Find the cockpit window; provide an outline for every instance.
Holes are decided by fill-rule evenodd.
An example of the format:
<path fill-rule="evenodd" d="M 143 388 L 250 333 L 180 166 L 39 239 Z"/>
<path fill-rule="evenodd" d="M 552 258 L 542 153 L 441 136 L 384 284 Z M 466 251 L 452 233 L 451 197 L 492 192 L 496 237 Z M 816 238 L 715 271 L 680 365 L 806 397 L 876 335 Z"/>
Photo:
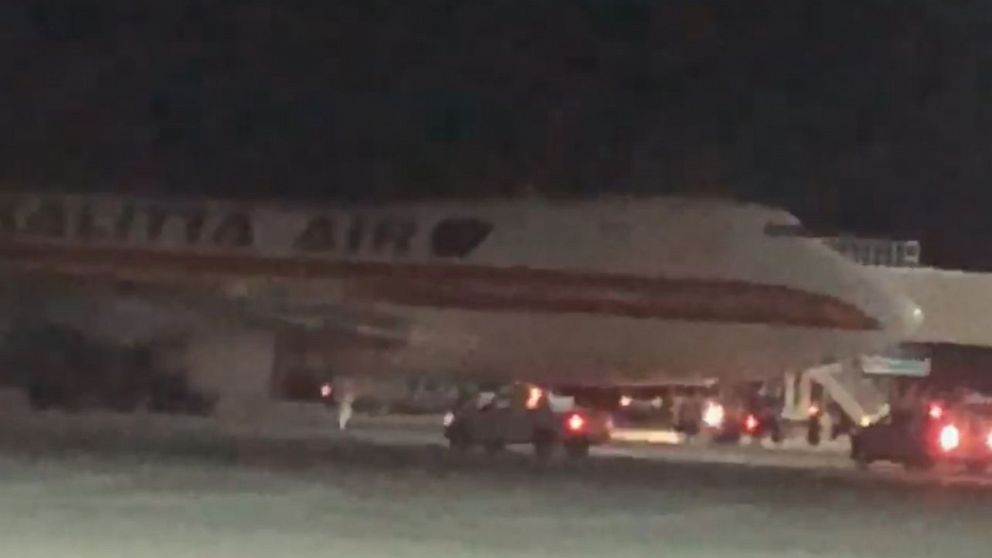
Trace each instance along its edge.
<path fill-rule="evenodd" d="M 434 228 L 431 238 L 431 246 L 433 255 L 438 257 L 459 258 L 465 258 L 478 246 L 482 243 L 491 232 L 493 228 L 493 224 L 474 218 L 451 218 L 440 221 Z"/>
<path fill-rule="evenodd" d="M 787 224 L 770 222 L 765 227 L 764 231 L 767 236 L 776 237 L 814 237 L 813 233 L 807 229 L 801 224 L 795 223 Z"/>

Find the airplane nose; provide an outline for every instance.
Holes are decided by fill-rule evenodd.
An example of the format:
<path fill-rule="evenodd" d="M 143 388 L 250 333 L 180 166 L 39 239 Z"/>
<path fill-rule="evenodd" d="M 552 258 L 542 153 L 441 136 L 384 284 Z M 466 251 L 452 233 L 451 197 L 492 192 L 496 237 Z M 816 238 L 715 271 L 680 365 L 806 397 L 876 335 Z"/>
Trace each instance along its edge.
<path fill-rule="evenodd" d="M 922 326 L 925 319 L 925 314 L 922 308 L 914 301 L 907 296 L 895 290 L 895 286 L 886 286 L 884 295 L 887 302 L 882 321 L 884 329 L 894 337 L 900 340 L 908 338 Z"/>
<path fill-rule="evenodd" d="M 887 277 L 876 269 L 860 266 L 851 270 L 858 274 L 853 283 L 859 285 L 860 292 L 858 296 L 862 308 L 876 320 L 887 338 L 897 342 L 905 340 L 914 334 L 923 324 L 925 317 L 923 309 L 896 285 L 889 281 Z"/>
<path fill-rule="evenodd" d="M 903 320 L 903 330 L 902 335 L 907 337 L 916 332 L 923 324 L 925 320 L 925 313 L 921 307 L 907 297 L 906 299 L 905 314 Z"/>

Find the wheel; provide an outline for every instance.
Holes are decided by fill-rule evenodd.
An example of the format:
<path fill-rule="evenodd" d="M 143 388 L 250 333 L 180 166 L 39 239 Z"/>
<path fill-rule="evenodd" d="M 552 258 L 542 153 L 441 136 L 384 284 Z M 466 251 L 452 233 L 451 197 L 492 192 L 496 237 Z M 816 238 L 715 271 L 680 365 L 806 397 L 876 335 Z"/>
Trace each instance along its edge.
<path fill-rule="evenodd" d="M 461 452 L 461 453 L 470 451 L 472 449 L 473 445 L 472 441 L 466 437 L 456 436 L 449 439 L 449 448 L 457 452 Z"/>
<path fill-rule="evenodd" d="M 851 452 L 850 457 L 860 469 L 865 469 L 874 461 L 865 449 L 863 444 L 858 437 L 854 437 L 851 441 Z"/>
<path fill-rule="evenodd" d="M 811 417 L 807 424 L 807 441 L 810 446 L 818 446 L 821 441 L 821 430 L 819 417 Z"/>
<path fill-rule="evenodd" d="M 975 474 L 980 474 L 984 473 L 987 468 L 987 463 L 980 461 L 975 461 L 973 462 L 968 462 L 966 465 L 966 469 L 968 473 Z"/>
<path fill-rule="evenodd" d="M 534 433 L 533 441 L 535 456 L 542 460 L 550 458 L 553 452 L 555 438 L 554 434 L 546 431 L 539 431 Z"/>
<path fill-rule="evenodd" d="M 783 434 L 780 426 L 776 420 L 770 427 L 770 438 L 773 443 L 777 444 L 781 444 L 783 441 Z"/>
<path fill-rule="evenodd" d="M 473 443 L 471 434 L 463 425 L 453 425 L 448 432 L 449 448 L 454 451 L 459 452 L 466 452 L 472 449 Z"/>
<path fill-rule="evenodd" d="M 564 442 L 564 447 L 568 456 L 575 459 L 587 457 L 589 455 L 590 445 L 587 439 L 577 439 Z"/>

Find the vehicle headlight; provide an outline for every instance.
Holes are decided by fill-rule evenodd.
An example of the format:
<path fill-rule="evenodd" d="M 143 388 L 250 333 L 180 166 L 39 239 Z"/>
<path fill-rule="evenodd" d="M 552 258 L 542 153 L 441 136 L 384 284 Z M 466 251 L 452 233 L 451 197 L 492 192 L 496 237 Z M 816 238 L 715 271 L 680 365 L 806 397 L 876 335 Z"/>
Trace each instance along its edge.
<path fill-rule="evenodd" d="M 955 449 L 960 445 L 961 439 L 961 434 L 959 429 L 953 425 L 945 425 L 940 432 L 938 440 L 940 447 L 943 451 L 948 452 Z"/>
<path fill-rule="evenodd" d="M 703 422 L 708 426 L 712 428 L 718 428 L 722 425 L 725 415 L 724 407 L 720 404 L 715 402 L 708 402 L 704 409 L 702 417 Z"/>

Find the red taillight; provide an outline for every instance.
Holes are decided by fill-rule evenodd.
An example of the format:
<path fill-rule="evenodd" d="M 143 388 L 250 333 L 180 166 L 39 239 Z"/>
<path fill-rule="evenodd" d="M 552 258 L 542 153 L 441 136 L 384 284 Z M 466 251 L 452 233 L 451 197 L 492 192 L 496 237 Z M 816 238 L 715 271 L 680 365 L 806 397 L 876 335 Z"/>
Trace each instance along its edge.
<path fill-rule="evenodd" d="M 960 444 L 961 438 L 959 429 L 955 426 L 951 424 L 947 424 L 940 431 L 938 440 L 941 450 L 948 452 L 957 448 Z"/>
<path fill-rule="evenodd" d="M 815 417 L 819 415 L 820 413 L 820 409 L 818 405 L 816 404 L 811 404 L 808 408 L 808 413 L 810 417 Z"/>
<path fill-rule="evenodd" d="M 333 387 L 328 383 L 323 383 L 320 388 L 320 393 L 321 397 L 326 399 L 331 397 L 333 393 Z"/>
<path fill-rule="evenodd" d="M 944 414 L 943 408 L 939 404 L 931 403 L 928 409 L 928 414 L 931 419 L 938 420 L 942 418 Z"/>
<path fill-rule="evenodd" d="M 567 427 L 571 432 L 580 431 L 584 429 L 586 422 L 582 416 L 578 414 L 573 414 L 569 416 L 566 422 Z"/>
<path fill-rule="evenodd" d="M 752 414 L 748 414 L 744 422 L 745 432 L 752 433 L 756 431 L 759 425 L 759 420 Z"/>
<path fill-rule="evenodd" d="M 986 440 L 986 444 L 989 449 L 992 449 L 992 432 L 990 432 L 987 437 Z"/>

